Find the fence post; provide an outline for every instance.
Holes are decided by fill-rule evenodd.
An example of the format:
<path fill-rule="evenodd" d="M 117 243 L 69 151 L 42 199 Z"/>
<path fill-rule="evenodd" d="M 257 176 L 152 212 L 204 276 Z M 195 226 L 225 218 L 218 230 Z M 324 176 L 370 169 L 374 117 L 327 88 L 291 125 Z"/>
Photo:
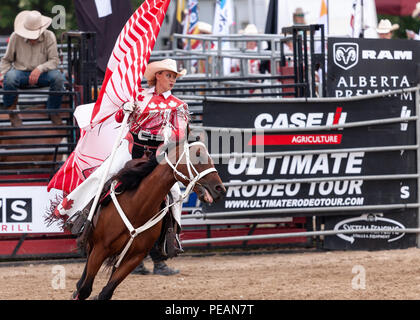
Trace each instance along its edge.
<path fill-rule="evenodd" d="M 419 173 L 420 163 L 420 150 L 419 146 L 420 122 L 417 118 L 416 122 L 417 152 L 417 168 L 416 173 Z M 420 94 L 419 89 L 420 91 L 420 87 L 418 84 L 415 97 L 416 115 L 417 116 L 419 116 L 420 108 Z M 417 202 L 419 202 L 420 200 L 420 178 L 417 178 Z M 417 227 L 419 227 L 420 225 L 420 208 L 417 208 Z M 417 234 L 417 240 L 416 238 L 417 248 L 420 248 L 420 234 Z"/>

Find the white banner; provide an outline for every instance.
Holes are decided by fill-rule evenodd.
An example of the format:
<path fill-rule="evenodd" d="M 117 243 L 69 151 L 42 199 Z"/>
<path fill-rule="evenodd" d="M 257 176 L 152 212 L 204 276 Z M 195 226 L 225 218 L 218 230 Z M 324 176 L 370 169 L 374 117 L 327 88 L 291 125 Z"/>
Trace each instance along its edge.
<path fill-rule="evenodd" d="M 0 187 L 0 234 L 21 233 L 59 233 L 63 232 L 59 226 L 55 223 L 48 227 L 44 221 L 47 207 L 49 204 L 49 200 L 51 197 L 51 192 L 48 194 L 46 186 L 31 186 L 25 187 L 9 186 L 7 187 Z"/>
<path fill-rule="evenodd" d="M 111 0 L 95 0 L 95 4 L 98 12 L 98 17 L 101 18 L 105 17 L 111 14 L 112 14 L 112 9 Z"/>

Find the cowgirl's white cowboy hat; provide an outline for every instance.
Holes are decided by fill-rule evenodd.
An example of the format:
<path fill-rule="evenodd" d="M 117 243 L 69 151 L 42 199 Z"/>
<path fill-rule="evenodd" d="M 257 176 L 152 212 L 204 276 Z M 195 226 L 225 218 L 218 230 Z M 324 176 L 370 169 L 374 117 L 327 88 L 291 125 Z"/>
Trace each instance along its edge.
<path fill-rule="evenodd" d="M 417 2 L 416 7 L 413 11 L 412 13 L 412 17 L 415 18 L 417 18 L 419 16 L 420 12 L 420 2 Z"/>
<path fill-rule="evenodd" d="M 390 20 L 386 19 L 382 19 L 379 23 L 376 29 L 377 33 L 383 34 L 384 33 L 388 33 L 395 30 L 399 29 L 399 25 L 397 24 L 391 24 Z"/>
<path fill-rule="evenodd" d="M 145 71 L 144 76 L 147 80 L 147 81 L 151 81 L 155 79 L 155 76 L 157 72 L 164 71 L 171 71 L 177 74 L 177 78 L 185 75 L 186 73 L 186 69 L 182 69 L 181 71 L 178 71 L 176 61 L 172 59 L 163 59 L 165 60 L 157 61 L 148 64 Z"/>
<path fill-rule="evenodd" d="M 38 39 L 43 32 L 49 27 L 53 19 L 42 15 L 40 12 L 35 10 L 31 11 L 26 10 L 19 13 L 16 17 L 14 23 L 14 31 L 20 36 L 24 38 L 33 40 Z"/>

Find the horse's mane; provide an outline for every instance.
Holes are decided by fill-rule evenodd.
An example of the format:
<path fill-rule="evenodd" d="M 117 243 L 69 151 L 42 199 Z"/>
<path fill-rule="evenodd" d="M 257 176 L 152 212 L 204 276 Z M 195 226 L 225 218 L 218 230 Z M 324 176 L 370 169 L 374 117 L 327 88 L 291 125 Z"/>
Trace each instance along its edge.
<path fill-rule="evenodd" d="M 152 154 L 146 162 L 142 159 L 134 159 L 129 161 L 111 180 L 119 180 L 120 184 L 117 189 L 120 192 L 136 189 L 140 184 L 144 178 L 150 174 L 156 167 L 158 164 L 156 157 Z"/>

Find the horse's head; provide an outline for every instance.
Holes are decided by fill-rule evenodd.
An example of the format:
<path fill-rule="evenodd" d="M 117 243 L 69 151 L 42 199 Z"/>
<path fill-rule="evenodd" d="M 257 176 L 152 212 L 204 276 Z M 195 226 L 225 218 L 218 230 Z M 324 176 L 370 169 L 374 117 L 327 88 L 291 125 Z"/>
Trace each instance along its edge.
<path fill-rule="evenodd" d="M 188 191 L 192 188 L 197 194 L 200 200 L 204 202 L 211 203 L 219 200 L 224 197 L 226 190 L 215 168 L 212 160 L 204 143 L 199 141 L 190 143 L 184 141 L 169 149 L 164 153 L 166 162 L 172 167 L 175 178 L 186 186 Z"/>

